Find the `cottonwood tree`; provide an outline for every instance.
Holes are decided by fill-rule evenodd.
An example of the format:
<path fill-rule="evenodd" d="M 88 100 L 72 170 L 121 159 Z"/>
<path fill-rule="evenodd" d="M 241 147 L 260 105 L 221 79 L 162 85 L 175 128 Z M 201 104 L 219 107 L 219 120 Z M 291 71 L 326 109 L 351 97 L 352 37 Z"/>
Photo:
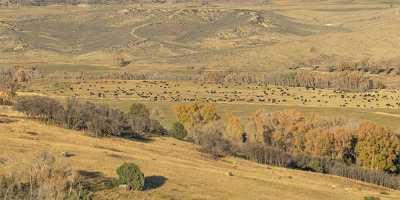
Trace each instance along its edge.
<path fill-rule="evenodd" d="M 357 131 L 357 145 L 356 149 L 357 157 L 357 163 L 362 166 L 367 167 L 371 169 L 379 170 L 391 172 L 395 172 L 399 170 L 400 141 L 399 136 L 389 129 L 377 125 L 372 123 L 362 123 Z"/>
<path fill-rule="evenodd" d="M 339 159 L 350 163 L 354 162 L 355 156 L 355 141 L 354 130 L 348 128 L 342 127 L 333 127 L 331 128 L 319 128 L 313 129 L 309 131 L 305 134 L 305 152 L 313 156 L 328 157 L 332 159 Z"/>
<path fill-rule="evenodd" d="M 15 67 L 0 69 L 0 105 L 4 104 L 8 105 L 13 103 L 16 95 L 16 93 L 20 85 L 21 84 L 29 82 L 32 78 L 33 74 L 33 70 L 29 69 L 26 69 L 20 66 Z"/>
<path fill-rule="evenodd" d="M 215 106 L 211 104 L 205 104 L 195 103 L 193 104 L 182 104 L 176 105 L 173 109 L 178 119 L 178 121 L 188 126 L 194 127 L 195 125 L 200 124 L 205 124 L 209 122 L 215 121 L 220 119 L 220 116 L 217 114 Z"/>
<path fill-rule="evenodd" d="M 246 135 L 243 127 L 239 118 L 239 117 L 232 115 L 228 118 L 225 132 L 225 137 L 226 137 L 231 140 L 234 141 L 238 142 L 243 143 L 247 142 L 247 135 Z"/>

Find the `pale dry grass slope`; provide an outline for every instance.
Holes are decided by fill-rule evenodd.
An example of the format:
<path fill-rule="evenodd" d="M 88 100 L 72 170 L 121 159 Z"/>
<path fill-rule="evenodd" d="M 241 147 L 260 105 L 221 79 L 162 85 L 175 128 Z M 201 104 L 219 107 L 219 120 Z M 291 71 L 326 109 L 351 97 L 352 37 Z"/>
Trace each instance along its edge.
<path fill-rule="evenodd" d="M 28 160 L 35 154 L 45 151 L 51 152 L 72 165 L 73 169 L 82 171 L 83 175 L 100 174 L 108 179 L 115 176 L 115 169 L 124 162 L 136 162 L 144 172 L 146 177 L 157 180 L 156 185 L 142 192 L 127 192 L 116 189 L 107 189 L 96 192 L 96 199 L 234 199 L 261 199 L 282 200 L 305 199 L 309 200 L 332 199 L 361 200 L 365 196 L 378 196 L 382 199 L 400 199 L 400 192 L 355 182 L 347 179 L 319 174 L 266 166 L 243 160 L 229 157 L 217 161 L 199 153 L 194 145 L 169 138 L 154 138 L 147 142 L 110 138 L 99 139 L 86 136 L 79 132 L 46 125 L 25 119 L 19 114 L 7 109 L 1 108 L 1 119 L 10 119 L 0 124 L 0 157 L 2 161 L 1 167 L 16 161 Z M 61 156 L 62 152 L 68 152 L 75 155 L 68 158 Z M 232 172 L 234 176 L 228 176 L 227 172 Z M 0 173 L 6 173 L 2 167 Z"/>

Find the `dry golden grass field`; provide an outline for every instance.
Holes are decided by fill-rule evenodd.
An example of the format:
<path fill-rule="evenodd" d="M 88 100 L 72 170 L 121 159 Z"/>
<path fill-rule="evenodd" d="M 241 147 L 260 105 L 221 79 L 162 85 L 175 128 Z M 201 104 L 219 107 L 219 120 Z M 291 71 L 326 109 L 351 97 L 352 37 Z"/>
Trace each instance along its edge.
<path fill-rule="evenodd" d="M 199 153 L 194 145 L 170 138 L 153 138 L 149 141 L 132 141 L 124 139 L 110 138 L 99 139 L 82 135 L 83 133 L 45 125 L 26 119 L 20 114 L 16 113 L 8 108 L 1 107 L 0 140 L 1 149 L 0 154 L 0 173 L 7 173 L 7 163 L 20 163 L 29 162 L 34 155 L 44 151 L 51 152 L 58 158 L 71 165 L 73 169 L 97 183 L 98 190 L 95 194 L 96 199 L 198 199 L 260 199 L 283 200 L 304 199 L 311 200 L 332 199 L 361 200 L 366 196 L 374 196 L 379 197 L 383 200 L 394 200 L 400 198 L 399 192 L 353 181 L 348 179 L 314 173 L 271 167 L 231 157 L 227 157 L 217 161 L 204 154 Z M 115 169 L 124 162 L 133 162 L 140 166 L 148 180 L 155 181 L 153 187 L 141 192 L 127 192 L 116 189 L 108 189 L 104 182 L 116 176 Z M 71 152 L 74 156 L 68 158 L 61 156 L 62 152 Z M 232 172 L 234 176 L 228 176 L 227 172 Z"/>
<path fill-rule="evenodd" d="M 232 114 L 241 118 L 252 116 L 259 110 L 274 111 L 293 110 L 330 117 L 341 117 L 355 124 L 365 121 L 388 127 L 399 133 L 400 126 L 400 1 L 394 0 L 201 0 L 183 1 L 148 1 L 124 4 L 94 4 L 31 6 L 1 6 L 4 1 L 0 0 L 0 70 L 5 67 L 20 66 L 38 71 L 38 75 L 18 88 L 17 96 L 47 96 L 63 102 L 70 97 L 76 97 L 80 100 L 109 105 L 126 113 L 133 103 L 143 103 L 150 111 L 150 115 L 169 130 L 178 119 L 172 109 L 175 105 L 199 102 L 214 104 L 224 123 Z M 400 200 L 400 191 L 393 190 L 336 176 L 268 166 L 230 156 L 216 160 L 210 155 L 199 152 L 199 146 L 169 137 L 151 137 L 145 140 L 135 140 L 113 137 L 98 138 L 86 136 L 83 132 L 65 129 L 30 119 L 9 107 L 0 105 L 0 176 L 11 171 L 9 167 L 32 162 L 32 158 L 42 152 L 50 152 L 95 185 L 94 199 L 115 199 L 220 200 L 362 200 L 368 196 L 378 197 L 382 200 Z M 351 92 L 330 87 L 326 89 L 311 87 L 288 87 L 269 84 L 241 83 L 224 84 L 213 82 L 173 78 L 166 80 L 153 78 L 172 73 L 178 77 L 201 75 L 208 72 L 263 73 L 268 74 L 292 72 L 308 72 L 326 76 L 356 71 L 372 85 L 378 81 L 387 87 Z M 152 186 L 142 191 L 127 191 L 109 187 L 109 183 L 116 175 L 116 169 L 124 162 L 133 162 L 138 164 Z M 121 73 L 156 74 L 151 78 L 121 80 L 117 78 L 88 78 L 88 76 Z M 63 151 L 72 153 L 71 157 L 62 156 Z"/>

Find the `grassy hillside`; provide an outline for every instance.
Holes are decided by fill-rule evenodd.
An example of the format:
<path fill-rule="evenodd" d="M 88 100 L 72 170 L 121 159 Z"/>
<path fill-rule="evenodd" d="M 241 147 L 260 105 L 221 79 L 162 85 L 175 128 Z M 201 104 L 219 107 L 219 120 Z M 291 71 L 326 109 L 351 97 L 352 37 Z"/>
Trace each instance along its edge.
<path fill-rule="evenodd" d="M 45 125 L 25 119 L 21 115 L 3 107 L 1 111 L 0 136 L 0 146 L 4 151 L 0 151 L 0 173 L 5 173 L 5 169 L 9 163 L 17 162 L 21 163 L 28 162 L 33 155 L 43 151 L 48 151 L 72 165 L 74 170 L 79 170 L 82 175 L 97 183 L 96 199 L 227 199 L 319 199 L 350 199 L 361 200 L 365 196 L 378 196 L 382 199 L 396 199 L 400 198 L 399 192 L 359 183 L 347 179 L 318 174 L 259 165 L 251 162 L 229 157 L 216 161 L 198 152 L 194 145 L 169 138 L 154 138 L 148 141 L 135 141 L 113 138 L 100 139 L 84 136 L 80 132 L 72 131 Z M 132 161 L 140 165 L 148 180 L 152 182 L 153 186 L 142 192 L 125 192 L 118 189 L 107 189 L 104 183 L 116 176 L 115 169 L 122 163 Z M 60 154 L 67 151 L 75 155 L 66 159 Z M 228 176 L 227 172 L 232 172 L 234 176 Z"/>
<path fill-rule="evenodd" d="M 63 63 L 87 65 L 117 66 L 116 60 L 123 59 L 129 63 L 125 69 L 151 69 L 174 70 L 190 67 L 204 67 L 221 70 L 229 68 L 266 71 L 290 67 L 317 60 L 318 64 L 330 65 L 346 61 L 359 61 L 367 59 L 377 62 L 398 60 L 399 49 L 397 35 L 399 29 L 400 9 L 398 4 L 387 1 L 357 1 L 347 2 L 334 0 L 313 2 L 273 0 L 262 3 L 237 1 L 212 1 L 208 4 L 192 3 L 141 4 L 113 5 L 25 7 L 17 8 L 2 7 L 0 17 L 0 63 L 8 64 L 15 63 L 30 65 L 40 65 L 44 63 Z"/>

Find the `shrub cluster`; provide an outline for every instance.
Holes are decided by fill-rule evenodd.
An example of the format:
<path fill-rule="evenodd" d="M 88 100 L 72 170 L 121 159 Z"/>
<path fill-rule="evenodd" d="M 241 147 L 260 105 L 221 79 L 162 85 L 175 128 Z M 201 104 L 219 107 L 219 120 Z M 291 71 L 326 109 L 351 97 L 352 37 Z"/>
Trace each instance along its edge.
<path fill-rule="evenodd" d="M 0 176 L 0 198 L 10 200 L 37 200 L 52 199 L 56 200 L 75 199 L 90 200 L 92 197 L 90 190 L 86 183 L 82 182 L 81 178 L 73 173 L 72 172 L 69 166 L 62 163 L 49 153 L 43 153 L 34 159 L 33 163 L 26 166 L 16 165 L 14 171 L 8 175 Z"/>
<path fill-rule="evenodd" d="M 63 120 L 64 114 L 64 109 L 61 103 L 53 99 L 47 97 L 41 96 L 25 96 L 21 97 L 18 97 L 16 102 L 14 106 L 17 111 L 24 112 L 28 117 L 37 119 L 50 122 L 58 122 L 62 120 Z"/>
<path fill-rule="evenodd" d="M 217 158 L 229 155 L 233 154 L 232 153 L 232 147 L 229 140 L 227 140 L 221 135 L 223 134 L 202 134 L 199 139 L 199 143 L 201 147 L 200 151 L 209 153 L 215 157 L 213 158 Z"/>
<path fill-rule="evenodd" d="M 17 98 L 15 105 L 16 110 L 24 113 L 29 117 L 50 123 L 54 123 L 65 127 L 71 129 L 86 131 L 93 134 L 98 137 L 109 136 L 139 137 L 149 133 L 164 133 L 164 129 L 158 121 L 150 118 L 149 112 L 145 106 L 141 104 L 132 104 L 129 112 L 125 113 L 119 110 L 111 108 L 106 105 L 95 104 L 90 102 L 81 102 L 74 98 L 69 98 L 65 104 L 65 105 L 58 101 L 47 97 L 39 96 L 26 96 Z"/>

